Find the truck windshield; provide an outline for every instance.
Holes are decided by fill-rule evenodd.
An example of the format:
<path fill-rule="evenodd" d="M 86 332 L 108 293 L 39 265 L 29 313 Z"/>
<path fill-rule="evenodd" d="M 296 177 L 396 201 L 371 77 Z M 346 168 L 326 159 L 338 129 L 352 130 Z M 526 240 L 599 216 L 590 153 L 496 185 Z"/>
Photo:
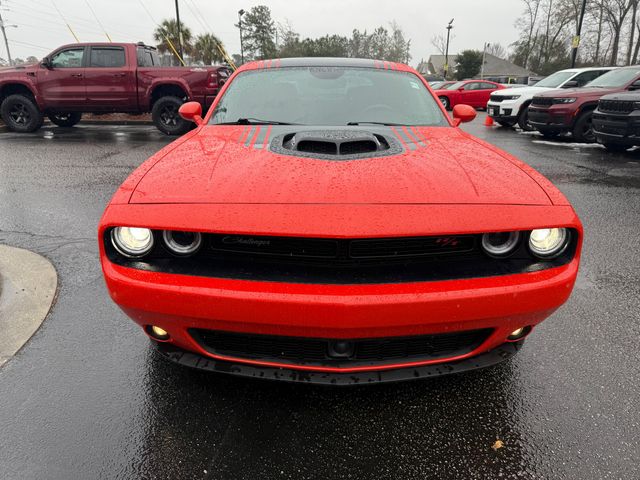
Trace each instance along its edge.
<path fill-rule="evenodd" d="M 572 71 L 559 71 L 545 78 L 534 84 L 534 86 L 539 87 L 553 88 L 557 88 L 566 81 L 575 75 L 578 72 Z"/>
<path fill-rule="evenodd" d="M 250 121 L 254 123 L 279 123 L 341 126 L 352 124 L 380 123 L 385 124 L 440 126 L 449 125 L 437 102 L 417 76 L 411 73 L 371 68 L 329 67 L 288 67 L 241 72 L 231 83 L 218 104 L 210 120 L 210 124 L 226 124 Z"/>
<path fill-rule="evenodd" d="M 623 87 L 633 80 L 640 76 L 640 68 L 636 67 L 634 68 L 623 68 L 610 71 L 602 75 L 588 84 L 588 87 L 615 88 Z"/>

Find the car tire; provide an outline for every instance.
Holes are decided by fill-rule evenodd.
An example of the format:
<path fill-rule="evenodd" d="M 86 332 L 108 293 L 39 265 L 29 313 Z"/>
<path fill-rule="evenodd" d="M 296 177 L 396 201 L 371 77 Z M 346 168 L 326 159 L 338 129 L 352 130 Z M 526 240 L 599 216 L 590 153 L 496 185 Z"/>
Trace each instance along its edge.
<path fill-rule="evenodd" d="M 501 126 L 506 128 L 510 128 L 514 126 L 515 125 L 515 121 L 509 121 L 501 120 L 497 120 L 496 123 L 497 123 Z"/>
<path fill-rule="evenodd" d="M 627 151 L 630 147 L 628 145 L 612 143 L 603 143 L 603 145 L 607 151 L 614 152 L 623 152 Z"/>
<path fill-rule="evenodd" d="M 36 131 L 43 125 L 44 117 L 33 98 L 20 94 L 14 94 L 5 98 L 0 107 L 0 116 L 9 130 L 20 133 L 28 133 Z"/>
<path fill-rule="evenodd" d="M 523 107 L 518 117 L 517 123 L 518 123 L 519 128 L 523 131 L 529 132 L 534 130 L 533 126 L 529 123 L 528 118 L 528 105 Z"/>
<path fill-rule="evenodd" d="M 596 143 L 596 138 L 592 126 L 592 111 L 586 111 L 580 115 L 576 121 L 572 132 L 572 136 L 574 141 L 584 143 Z"/>
<path fill-rule="evenodd" d="M 82 117 L 82 114 L 77 112 L 69 112 L 65 113 L 52 113 L 47 115 L 47 116 L 51 122 L 61 127 L 69 128 L 74 126 L 79 123 Z"/>
<path fill-rule="evenodd" d="M 180 117 L 178 113 L 180 106 L 184 103 L 182 99 L 174 96 L 165 96 L 157 100 L 154 104 L 152 110 L 152 120 L 157 129 L 168 135 L 181 135 L 190 130 L 192 123 Z"/>
<path fill-rule="evenodd" d="M 439 99 L 443 105 L 446 111 L 450 109 L 450 102 L 448 97 L 442 96 L 438 98 Z"/>

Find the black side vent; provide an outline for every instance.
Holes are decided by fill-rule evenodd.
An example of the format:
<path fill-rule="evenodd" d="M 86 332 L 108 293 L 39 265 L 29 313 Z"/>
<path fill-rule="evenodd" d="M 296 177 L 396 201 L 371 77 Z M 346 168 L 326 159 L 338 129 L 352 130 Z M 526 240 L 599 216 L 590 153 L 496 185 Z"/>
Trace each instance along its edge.
<path fill-rule="evenodd" d="M 345 160 L 397 154 L 402 151 L 398 143 L 382 134 L 359 130 L 316 131 L 303 131 L 286 134 L 273 141 L 271 149 L 279 153 L 319 158 L 341 160 Z"/>

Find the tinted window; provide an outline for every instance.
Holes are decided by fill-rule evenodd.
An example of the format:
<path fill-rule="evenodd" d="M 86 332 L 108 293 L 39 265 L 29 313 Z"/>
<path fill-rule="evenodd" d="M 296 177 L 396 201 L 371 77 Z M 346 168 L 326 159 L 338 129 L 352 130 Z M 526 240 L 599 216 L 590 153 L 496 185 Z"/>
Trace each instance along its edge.
<path fill-rule="evenodd" d="M 607 72 L 591 82 L 589 86 L 592 87 L 607 87 L 618 88 L 623 87 L 640 75 L 640 67 L 634 67 L 632 68 L 623 68 Z"/>
<path fill-rule="evenodd" d="M 541 80 L 534 85 L 540 87 L 557 88 L 563 83 L 577 73 L 574 71 L 559 71 Z"/>
<path fill-rule="evenodd" d="M 586 71 L 588 72 L 583 72 L 579 74 L 571 80 L 578 82 L 576 86 L 581 87 L 585 85 L 598 77 L 604 72 L 600 71 Z"/>
<path fill-rule="evenodd" d="M 161 65 L 158 57 L 156 51 L 151 49 L 142 47 L 137 47 L 137 63 L 139 67 L 151 67 Z"/>
<path fill-rule="evenodd" d="M 80 68 L 83 66 L 83 62 L 84 48 L 73 48 L 61 51 L 55 54 L 51 59 L 51 64 L 52 68 Z"/>
<path fill-rule="evenodd" d="M 408 125 L 449 125 L 437 102 L 417 76 L 410 73 L 370 68 L 330 67 L 296 67 L 242 72 L 235 78 L 220 101 L 210 121 L 215 124 L 231 122 L 246 118 L 310 125 L 344 126 L 351 122 L 365 123 L 370 122 L 393 123 Z"/>
<path fill-rule="evenodd" d="M 495 85 L 491 83 L 484 82 L 483 84 L 482 82 L 482 89 L 496 89 L 496 85 Z"/>
<path fill-rule="evenodd" d="M 449 85 L 445 87 L 446 89 L 451 90 L 456 90 L 464 86 L 465 84 L 465 82 L 461 81 L 460 82 L 456 82 Z"/>
<path fill-rule="evenodd" d="M 483 85 L 479 82 L 471 82 L 469 83 L 468 83 L 464 86 L 464 90 L 477 90 L 482 88 L 481 85 Z"/>
<path fill-rule="evenodd" d="M 107 67 L 116 68 L 125 66 L 125 53 L 123 48 L 98 48 L 92 47 L 91 52 L 90 67 Z"/>

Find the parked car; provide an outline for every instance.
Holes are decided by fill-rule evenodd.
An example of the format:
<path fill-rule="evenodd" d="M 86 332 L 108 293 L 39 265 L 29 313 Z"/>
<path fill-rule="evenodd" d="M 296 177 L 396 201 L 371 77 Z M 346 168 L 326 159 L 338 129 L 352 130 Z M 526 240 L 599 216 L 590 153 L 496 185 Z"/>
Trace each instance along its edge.
<path fill-rule="evenodd" d="M 592 115 L 597 106 L 598 101 L 603 95 L 640 89 L 640 66 L 631 66 L 616 69 L 604 74 L 591 82 L 587 86 L 580 89 L 557 90 L 535 96 L 532 100 L 529 110 L 529 123 L 546 137 L 551 138 L 565 132 L 571 133 L 574 139 L 579 142 L 593 143 L 596 139 L 592 127 Z"/>
<path fill-rule="evenodd" d="M 603 144 L 609 151 L 623 151 L 633 146 L 640 146 L 640 92 L 625 92 L 614 94 L 606 95 L 599 99 L 598 106 L 593 114 L 593 129 L 597 142 Z"/>
<path fill-rule="evenodd" d="M 430 86 L 433 90 L 442 89 L 447 89 L 452 85 L 458 82 L 456 81 L 442 81 L 438 82 L 430 82 Z"/>
<path fill-rule="evenodd" d="M 185 101 L 197 101 L 205 108 L 211 105 L 219 89 L 229 76 L 230 70 L 226 67 L 161 67 L 155 48 L 143 44 L 121 43 L 79 43 L 60 47 L 42 59 L 41 63 L 25 66 L 19 66 L 0 70 L 0 115 L 9 129 L 18 132 L 32 132 L 41 127 L 45 115 L 54 123 L 63 127 L 71 127 L 80 121 L 83 113 L 106 113 L 113 112 L 137 114 L 151 112 L 154 124 L 164 133 L 175 135 L 183 134 L 190 128 L 190 124 L 179 117 L 178 109 Z"/>
<path fill-rule="evenodd" d="M 601 75 L 616 67 L 601 67 L 599 68 L 587 68 L 569 69 L 558 71 L 542 80 L 533 86 L 525 86 L 514 91 L 511 87 L 492 94 L 487 105 L 487 112 L 500 126 L 511 127 L 517 124 L 522 130 L 527 131 L 534 130 L 528 120 L 528 108 L 534 96 L 558 88 L 578 88 L 584 86 Z"/>
<path fill-rule="evenodd" d="M 484 80 L 466 80 L 457 82 L 443 89 L 434 90 L 434 94 L 438 97 L 446 109 L 449 110 L 459 104 L 464 104 L 469 105 L 475 108 L 486 108 L 487 103 L 492 92 L 505 88 L 500 84 Z"/>
<path fill-rule="evenodd" d="M 470 106 L 456 105 L 451 119 L 418 72 L 403 64 L 355 59 L 291 58 L 244 65 L 230 78 L 203 121 L 201 103 L 186 103 L 179 112 L 198 127 L 148 159 L 123 183 L 106 208 L 99 225 L 100 260 L 111 298 L 147 333 L 161 354 L 180 364 L 212 371 L 269 379 L 332 384 L 352 384 L 421 378 L 491 365 L 513 355 L 529 332 L 568 299 L 577 275 L 582 241 L 582 225 L 568 201 L 548 180 L 521 161 L 457 128 L 460 122 L 471 121 L 477 114 Z"/>

